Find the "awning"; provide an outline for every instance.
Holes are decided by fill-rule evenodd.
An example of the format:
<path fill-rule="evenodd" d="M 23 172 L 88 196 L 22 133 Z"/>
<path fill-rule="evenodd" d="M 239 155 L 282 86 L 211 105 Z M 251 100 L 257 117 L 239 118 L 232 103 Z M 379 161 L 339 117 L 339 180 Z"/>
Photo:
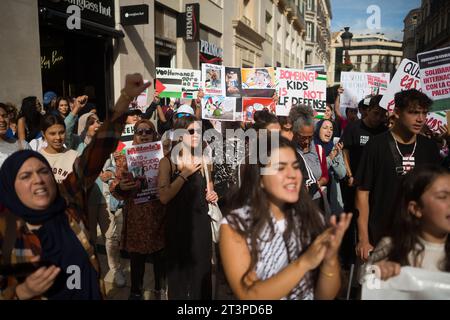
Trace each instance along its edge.
<path fill-rule="evenodd" d="M 43 22 L 47 24 L 66 29 L 67 31 L 81 33 L 90 36 L 101 36 L 117 38 L 124 38 L 125 36 L 121 30 L 117 30 L 111 27 L 87 20 L 82 18 L 81 21 L 81 29 L 79 30 L 75 29 L 71 30 L 67 29 L 66 23 L 67 19 L 70 15 L 66 13 L 61 12 L 45 7 L 39 7 L 39 14 Z"/>

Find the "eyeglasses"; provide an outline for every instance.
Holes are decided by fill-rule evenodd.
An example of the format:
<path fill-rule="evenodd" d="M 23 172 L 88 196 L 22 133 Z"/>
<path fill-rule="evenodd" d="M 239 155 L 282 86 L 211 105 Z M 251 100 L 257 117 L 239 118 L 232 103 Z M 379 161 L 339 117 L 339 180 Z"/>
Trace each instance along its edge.
<path fill-rule="evenodd" d="M 155 133 L 155 131 L 154 130 L 150 128 L 151 129 L 140 129 L 135 132 L 136 134 L 140 136 L 147 135 L 151 135 Z"/>
<path fill-rule="evenodd" d="M 188 132 L 190 135 L 194 135 L 195 133 L 200 134 L 202 133 L 201 129 L 189 129 Z"/>
<path fill-rule="evenodd" d="M 176 115 L 176 118 L 180 119 L 178 118 L 180 118 L 192 116 L 192 114 L 188 113 L 176 113 L 175 117 Z"/>

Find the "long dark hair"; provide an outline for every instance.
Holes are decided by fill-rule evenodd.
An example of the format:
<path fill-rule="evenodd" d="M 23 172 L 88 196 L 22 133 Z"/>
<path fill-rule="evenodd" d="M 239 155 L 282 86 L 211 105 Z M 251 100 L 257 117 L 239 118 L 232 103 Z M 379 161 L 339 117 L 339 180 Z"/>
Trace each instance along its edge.
<path fill-rule="evenodd" d="M 40 130 L 40 125 L 42 117 L 36 106 L 37 102 L 37 98 L 35 96 L 31 96 L 23 99 L 21 108 L 20 113 L 18 117 L 19 119 L 23 117 L 25 118 L 26 128 L 26 141 L 29 142 L 36 137 Z"/>
<path fill-rule="evenodd" d="M 420 257 L 425 249 L 419 238 L 421 234 L 421 220 L 412 214 L 408 208 L 410 201 L 416 201 L 421 208 L 423 205 L 421 197 L 438 178 L 450 174 L 448 170 L 438 165 L 425 165 L 415 169 L 406 176 L 402 183 L 397 196 L 398 201 L 392 213 L 392 219 L 391 228 L 387 234 L 392 240 L 392 248 L 388 256 L 389 260 L 399 263 L 401 265 L 411 265 L 408 256 L 412 251 L 413 262 L 414 266 L 418 266 Z M 444 271 L 450 272 L 450 237 L 448 237 L 445 246 L 445 261 L 443 265 Z"/>
<path fill-rule="evenodd" d="M 227 218 L 230 226 L 246 239 L 250 239 L 250 245 L 251 263 L 241 281 L 253 270 L 258 260 L 259 255 L 258 248 L 258 241 L 264 228 L 268 225 L 271 231 L 270 241 L 275 234 L 274 228 L 269 207 L 269 202 L 267 194 L 261 187 L 261 170 L 265 166 L 262 164 L 251 164 L 247 161 L 244 167 L 242 180 L 242 184 L 239 190 L 235 190 L 231 198 L 231 205 L 226 211 Z M 299 201 L 294 204 L 287 204 L 284 212 L 287 223 L 286 229 L 283 235 L 286 246 L 293 232 L 302 245 L 304 251 L 318 235 L 323 231 L 325 226 L 320 216 L 319 210 L 313 202 L 305 186 L 302 184 Z M 271 153 L 277 149 L 288 148 L 292 150 L 299 160 L 299 157 L 296 151 L 295 144 L 280 136 L 279 147 L 272 149 L 271 139 L 267 138 L 267 156 L 270 157 Z M 246 206 L 250 207 L 250 223 L 237 215 L 231 213 L 232 211 Z M 289 261 L 293 261 L 296 257 L 289 257 Z"/>

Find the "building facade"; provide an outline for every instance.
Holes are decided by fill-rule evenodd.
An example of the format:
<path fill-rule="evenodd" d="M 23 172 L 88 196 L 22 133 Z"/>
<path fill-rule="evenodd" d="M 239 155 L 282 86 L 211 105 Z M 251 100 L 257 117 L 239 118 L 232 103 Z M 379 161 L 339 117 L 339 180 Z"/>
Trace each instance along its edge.
<path fill-rule="evenodd" d="M 87 93 L 98 107 L 101 116 L 105 116 L 119 94 L 126 74 L 140 71 L 146 80 L 153 81 L 157 67 L 199 69 L 202 63 L 211 63 L 242 67 L 280 66 L 294 68 L 304 68 L 307 47 L 312 53 L 307 56 L 322 57 L 310 60 L 311 64 L 326 63 L 326 45 L 320 42 L 328 37 L 323 34 L 329 26 L 329 0 L 315 0 L 309 11 L 314 13 L 315 32 L 308 45 L 306 41 L 306 28 L 307 0 L 104 0 L 81 1 L 77 0 L 1 0 L 0 12 L 8 12 L 0 21 L 2 43 L 9 43 L 0 49 L 0 65 L 2 72 L 0 83 L 0 101 L 12 102 L 20 106 L 21 100 L 27 96 L 33 95 L 41 98 L 46 91 L 53 91 L 62 96 L 74 96 Z M 126 25 L 121 22 L 121 8 L 132 5 L 145 5 L 148 12 L 148 23 Z M 195 10 L 200 12 L 194 28 L 200 34 L 195 41 L 186 41 L 184 19 L 187 6 L 198 4 Z M 72 5 L 81 6 L 81 28 L 69 29 L 66 23 L 71 15 L 67 10 Z M 318 40 L 319 44 L 311 45 Z"/>
<path fill-rule="evenodd" d="M 330 63 L 330 54 L 329 50 L 331 42 L 331 37 L 330 26 L 332 17 L 330 1 L 328 0 L 305 0 L 304 3 L 305 12 L 306 32 L 305 65 L 313 65 L 322 64 L 328 67 Z"/>
<path fill-rule="evenodd" d="M 450 1 L 442 0 L 422 0 L 420 8 L 414 9 L 408 13 L 404 21 L 405 28 L 404 39 L 405 44 L 404 49 L 404 56 L 412 60 L 417 61 L 417 53 L 428 51 L 435 49 L 442 48 L 450 46 Z"/>
<path fill-rule="evenodd" d="M 372 34 L 354 35 L 351 43 L 351 47 L 348 53 L 353 67 L 351 71 L 360 72 L 380 72 L 389 73 L 393 76 L 401 62 L 403 54 L 402 42 L 388 39 L 384 34 L 380 33 Z M 329 67 L 329 84 L 337 84 L 340 80 L 340 73 L 342 69 L 345 57 L 341 37 L 342 31 L 333 34 L 333 39 L 331 49 L 334 62 L 333 68 Z"/>

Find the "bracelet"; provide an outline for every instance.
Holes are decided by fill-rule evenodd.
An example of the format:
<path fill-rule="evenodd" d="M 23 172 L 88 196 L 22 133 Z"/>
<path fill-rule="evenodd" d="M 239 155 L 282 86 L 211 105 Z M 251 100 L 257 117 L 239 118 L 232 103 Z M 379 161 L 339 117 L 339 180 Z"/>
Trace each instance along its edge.
<path fill-rule="evenodd" d="M 128 100 L 132 101 L 134 98 L 133 98 L 126 93 L 124 89 L 121 90 L 121 95 Z"/>
<path fill-rule="evenodd" d="M 324 271 L 321 269 L 320 268 L 320 273 L 326 276 L 327 277 L 331 278 L 336 274 L 332 273 L 328 273 Z"/>
<path fill-rule="evenodd" d="M 180 177 L 185 181 L 183 182 L 187 182 L 189 180 L 186 178 L 180 174 L 181 175 L 177 175 Z"/>

